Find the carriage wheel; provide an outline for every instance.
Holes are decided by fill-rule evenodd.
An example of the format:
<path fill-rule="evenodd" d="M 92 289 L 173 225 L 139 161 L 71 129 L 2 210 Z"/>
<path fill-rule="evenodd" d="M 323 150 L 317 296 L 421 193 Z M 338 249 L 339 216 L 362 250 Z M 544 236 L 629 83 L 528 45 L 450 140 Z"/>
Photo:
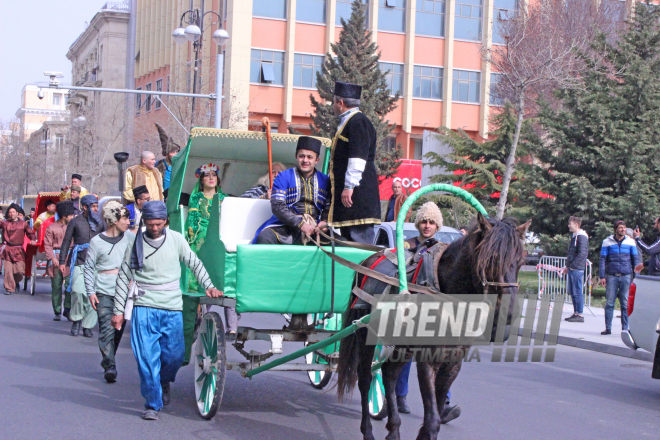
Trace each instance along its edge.
<path fill-rule="evenodd" d="M 197 401 L 198 410 L 201 416 L 206 419 L 212 419 L 220 407 L 224 390 L 226 370 L 226 352 L 224 326 L 218 313 L 213 312 L 205 314 L 202 319 L 199 331 L 199 336 L 194 346 L 195 366 L 195 393 Z"/>
<path fill-rule="evenodd" d="M 385 397 L 385 390 L 382 377 L 382 373 L 379 368 L 377 371 L 372 373 L 372 379 L 369 391 L 369 413 L 372 418 L 376 420 L 383 420 L 387 415 L 387 403 Z M 373 358 L 373 363 L 379 362 L 382 349 L 380 345 L 376 347 Z"/>
<path fill-rule="evenodd" d="M 322 371 L 308 371 L 308 378 L 312 386 L 317 389 L 323 389 L 330 381 L 332 377 L 332 372 Z M 305 360 L 307 364 L 326 364 L 328 363 L 313 351 L 305 356 Z M 309 314 L 307 318 L 308 324 L 312 324 L 315 319 L 323 315 Z M 327 322 L 322 326 L 317 326 L 320 328 L 325 328 L 329 327 Z M 307 342 L 304 346 L 308 346 Z"/>
<path fill-rule="evenodd" d="M 33 259 L 32 264 L 32 268 L 30 280 L 30 293 L 31 295 L 35 295 L 36 289 L 37 260 L 36 255 Z"/>

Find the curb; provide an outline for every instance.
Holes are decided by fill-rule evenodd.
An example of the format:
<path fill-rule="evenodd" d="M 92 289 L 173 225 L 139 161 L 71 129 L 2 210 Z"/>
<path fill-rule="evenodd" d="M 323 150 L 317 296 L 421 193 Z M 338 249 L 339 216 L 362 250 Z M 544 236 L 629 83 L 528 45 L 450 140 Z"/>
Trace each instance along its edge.
<path fill-rule="evenodd" d="M 607 344 L 583 340 L 584 339 L 573 338 L 562 336 L 557 336 L 557 344 L 601 353 L 614 355 L 642 361 L 653 362 L 654 358 L 653 354 L 642 350 L 635 350 L 625 347 L 614 346 Z M 531 340 L 536 337 L 536 332 L 532 332 Z M 518 336 L 522 336 L 522 329 L 519 329 Z M 548 340 L 549 335 L 545 334 L 544 341 Z"/>

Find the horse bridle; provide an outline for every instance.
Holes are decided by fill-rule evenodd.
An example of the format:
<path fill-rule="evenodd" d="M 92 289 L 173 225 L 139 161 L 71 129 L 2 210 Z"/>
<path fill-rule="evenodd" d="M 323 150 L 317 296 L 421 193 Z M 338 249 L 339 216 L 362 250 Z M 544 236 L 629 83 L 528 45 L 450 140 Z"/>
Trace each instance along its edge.
<path fill-rule="evenodd" d="M 487 295 L 488 293 L 489 287 L 494 286 L 492 287 L 513 288 L 519 288 L 519 283 L 494 282 L 492 281 L 484 281 L 486 282 L 482 282 L 482 284 L 484 288 L 484 294 Z"/>

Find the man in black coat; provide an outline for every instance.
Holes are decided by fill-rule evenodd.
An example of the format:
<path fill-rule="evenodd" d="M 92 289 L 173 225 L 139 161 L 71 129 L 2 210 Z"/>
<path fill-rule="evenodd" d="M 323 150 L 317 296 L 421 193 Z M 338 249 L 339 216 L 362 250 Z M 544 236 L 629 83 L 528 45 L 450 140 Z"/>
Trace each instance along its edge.
<path fill-rule="evenodd" d="M 329 172 L 333 194 L 328 220 L 329 225 L 340 228 L 342 237 L 352 241 L 372 244 L 374 237 L 374 224 L 380 224 L 381 213 L 377 172 L 375 162 L 377 139 L 375 128 L 371 122 L 359 109 L 362 86 L 340 82 L 336 82 L 333 103 L 333 111 L 341 120 L 333 140 Z"/>
<path fill-rule="evenodd" d="M 583 289 L 584 274 L 588 253 L 589 242 L 587 233 L 581 229 L 581 217 L 570 216 L 568 224 L 569 230 L 572 234 L 566 259 L 566 265 L 563 270 L 563 274 L 568 274 L 567 287 L 568 292 L 571 296 L 574 309 L 574 314 L 564 320 L 570 322 L 584 322 L 583 309 L 584 302 Z"/>

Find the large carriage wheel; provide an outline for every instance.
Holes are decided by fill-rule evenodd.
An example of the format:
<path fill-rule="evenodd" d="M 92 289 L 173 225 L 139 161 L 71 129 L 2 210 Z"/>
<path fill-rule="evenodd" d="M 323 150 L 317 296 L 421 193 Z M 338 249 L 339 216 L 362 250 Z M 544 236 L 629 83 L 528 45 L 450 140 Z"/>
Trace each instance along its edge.
<path fill-rule="evenodd" d="M 31 295 L 35 295 L 36 290 L 37 268 L 38 265 L 36 255 L 32 258 L 32 267 L 30 281 L 30 293 Z"/>
<path fill-rule="evenodd" d="M 384 419 L 387 415 L 387 403 L 385 397 L 385 390 L 383 382 L 381 368 L 372 373 L 372 379 L 369 391 L 369 413 L 372 418 L 378 420 Z M 381 359 L 381 354 L 383 347 L 379 344 L 374 352 L 373 363 L 378 363 Z"/>
<path fill-rule="evenodd" d="M 330 381 L 332 377 L 332 372 L 322 371 L 308 371 L 308 377 L 311 385 L 317 389 L 323 389 Z M 305 360 L 307 364 L 326 364 L 328 363 L 313 351 L 305 356 Z M 337 322 L 334 317 L 330 320 L 326 320 L 323 326 L 318 326 L 318 328 L 322 328 L 328 330 L 336 330 Z M 307 318 L 308 324 L 312 324 L 314 320 L 322 317 L 324 315 L 318 314 L 309 314 Z M 338 350 L 338 343 L 337 345 L 336 350 Z M 304 346 L 308 346 L 307 342 Z"/>
<path fill-rule="evenodd" d="M 195 382 L 195 392 L 199 414 L 206 419 L 212 419 L 220 407 L 224 390 L 226 370 L 226 352 L 224 326 L 218 313 L 212 312 L 203 316 L 199 331 L 199 336 L 194 346 Z"/>

